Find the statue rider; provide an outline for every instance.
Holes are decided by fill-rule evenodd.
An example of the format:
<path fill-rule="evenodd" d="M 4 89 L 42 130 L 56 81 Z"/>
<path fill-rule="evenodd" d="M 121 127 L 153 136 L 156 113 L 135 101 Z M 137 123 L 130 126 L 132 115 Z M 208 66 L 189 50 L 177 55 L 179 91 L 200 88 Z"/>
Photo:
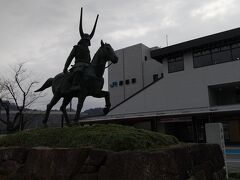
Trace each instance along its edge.
<path fill-rule="evenodd" d="M 87 67 L 89 66 L 91 60 L 89 48 L 87 47 L 91 46 L 91 42 L 90 41 L 94 35 L 98 19 L 98 14 L 93 28 L 93 29 L 90 35 L 83 32 L 82 23 L 82 7 L 81 10 L 80 21 L 79 30 L 81 38 L 79 42 L 73 48 L 65 64 L 64 70 L 63 71 L 64 73 L 68 73 L 68 68 L 74 57 L 75 59 L 75 63 L 70 70 L 70 76 L 69 80 L 71 84 L 70 92 L 71 91 L 75 91 L 80 89 L 80 84 L 81 76 L 86 68 Z"/>

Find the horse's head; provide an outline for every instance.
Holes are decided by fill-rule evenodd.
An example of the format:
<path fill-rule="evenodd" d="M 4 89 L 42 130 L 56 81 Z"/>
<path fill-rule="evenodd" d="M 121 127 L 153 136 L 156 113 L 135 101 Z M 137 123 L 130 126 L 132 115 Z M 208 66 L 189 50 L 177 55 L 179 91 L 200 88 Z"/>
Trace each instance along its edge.
<path fill-rule="evenodd" d="M 111 46 L 110 44 L 104 43 L 101 39 L 101 47 L 103 50 L 104 54 L 106 58 L 106 61 L 110 61 L 115 64 L 116 63 L 118 62 L 118 58 L 115 53 L 115 52 Z"/>
<path fill-rule="evenodd" d="M 113 49 L 110 44 L 104 43 L 102 40 L 101 42 L 101 46 L 95 54 L 91 62 L 91 64 L 95 71 L 95 73 L 98 77 L 102 77 L 104 72 L 106 68 L 105 66 L 107 61 L 109 61 L 115 64 L 116 63 L 118 62 L 118 58 L 115 53 Z"/>

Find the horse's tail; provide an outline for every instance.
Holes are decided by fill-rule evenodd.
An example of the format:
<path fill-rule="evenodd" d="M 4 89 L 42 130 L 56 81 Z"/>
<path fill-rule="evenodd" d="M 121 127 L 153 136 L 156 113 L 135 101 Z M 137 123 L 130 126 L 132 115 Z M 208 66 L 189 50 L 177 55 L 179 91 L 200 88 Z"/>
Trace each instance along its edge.
<path fill-rule="evenodd" d="M 33 92 L 37 92 L 42 91 L 52 86 L 52 83 L 54 78 L 49 78 L 42 86 L 42 87 L 35 91 Z"/>

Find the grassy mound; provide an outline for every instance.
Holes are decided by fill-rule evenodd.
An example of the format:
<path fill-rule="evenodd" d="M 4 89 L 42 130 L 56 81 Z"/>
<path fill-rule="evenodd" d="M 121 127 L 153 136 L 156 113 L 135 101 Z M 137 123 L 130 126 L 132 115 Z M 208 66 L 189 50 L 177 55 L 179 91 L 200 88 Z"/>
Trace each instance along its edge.
<path fill-rule="evenodd" d="M 78 148 L 89 147 L 98 148 L 116 151 L 144 149 L 145 150 L 160 147 L 167 146 L 180 143 L 175 137 L 159 133 L 144 130 L 126 126 L 109 124 L 111 125 L 105 125 L 97 124 L 99 125 L 87 126 L 83 127 L 79 126 L 67 128 L 58 128 L 36 129 L 20 132 L 13 134 L 0 137 L 0 147 L 14 146 L 35 147 L 39 146 L 56 147 L 69 147 Z"/>
<path fill-rule="evenodd" d="M 229 173 L 229 178 L 230 176 L 229 180 L 231 178 L 240 179 L 240 172 L 234 172 L 236 173 L 231 172 L 233 173 Z"/>

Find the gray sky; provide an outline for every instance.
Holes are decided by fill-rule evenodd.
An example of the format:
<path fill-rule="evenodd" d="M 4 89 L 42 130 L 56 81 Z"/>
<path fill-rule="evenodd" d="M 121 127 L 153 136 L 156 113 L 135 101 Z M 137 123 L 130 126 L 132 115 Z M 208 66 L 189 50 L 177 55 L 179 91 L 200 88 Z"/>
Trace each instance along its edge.
<path fill-rule="evenodd" d="M 72 48 L 78 41 L 80 37 L 78 32 L 80 8 L 83 7 L 83 31 L 90 34 L 97 14 L 100 15 L 95 35 L 92 40 L 91 52 L 92 56 L 100 45 L 101 39 L 111 44 L 114 49 L 120 49 L 138 43 L 142 43 L 150 47 L 157 46 L 164 47 L 166 44 L 166 33 L 168 36 L 170 45 L 182 42 L 204 36 L 238 27 L 240 26 L 239 15 L 240 0 L 234 0 L 148 0 L 87 0 L 85 1 L 75 0 L 0 0 L 0 75 L 6 75 L 9 71 L 9 67 L 19 62 L 27 61 L 27 67 L 32 73 L 42 84 L 47 78 L 52 77 L 62 71 L 66 60 Z M 88 98 L 85 102 L 84 109 L 104 106 L 103 100 Z M 47 90 L 48 95 L 37 102 L 33 107 L 43 109 L 52 96 L 50 90 Z M 104 89 L 107 89 L 107 85 L 106 80 Z"/>

